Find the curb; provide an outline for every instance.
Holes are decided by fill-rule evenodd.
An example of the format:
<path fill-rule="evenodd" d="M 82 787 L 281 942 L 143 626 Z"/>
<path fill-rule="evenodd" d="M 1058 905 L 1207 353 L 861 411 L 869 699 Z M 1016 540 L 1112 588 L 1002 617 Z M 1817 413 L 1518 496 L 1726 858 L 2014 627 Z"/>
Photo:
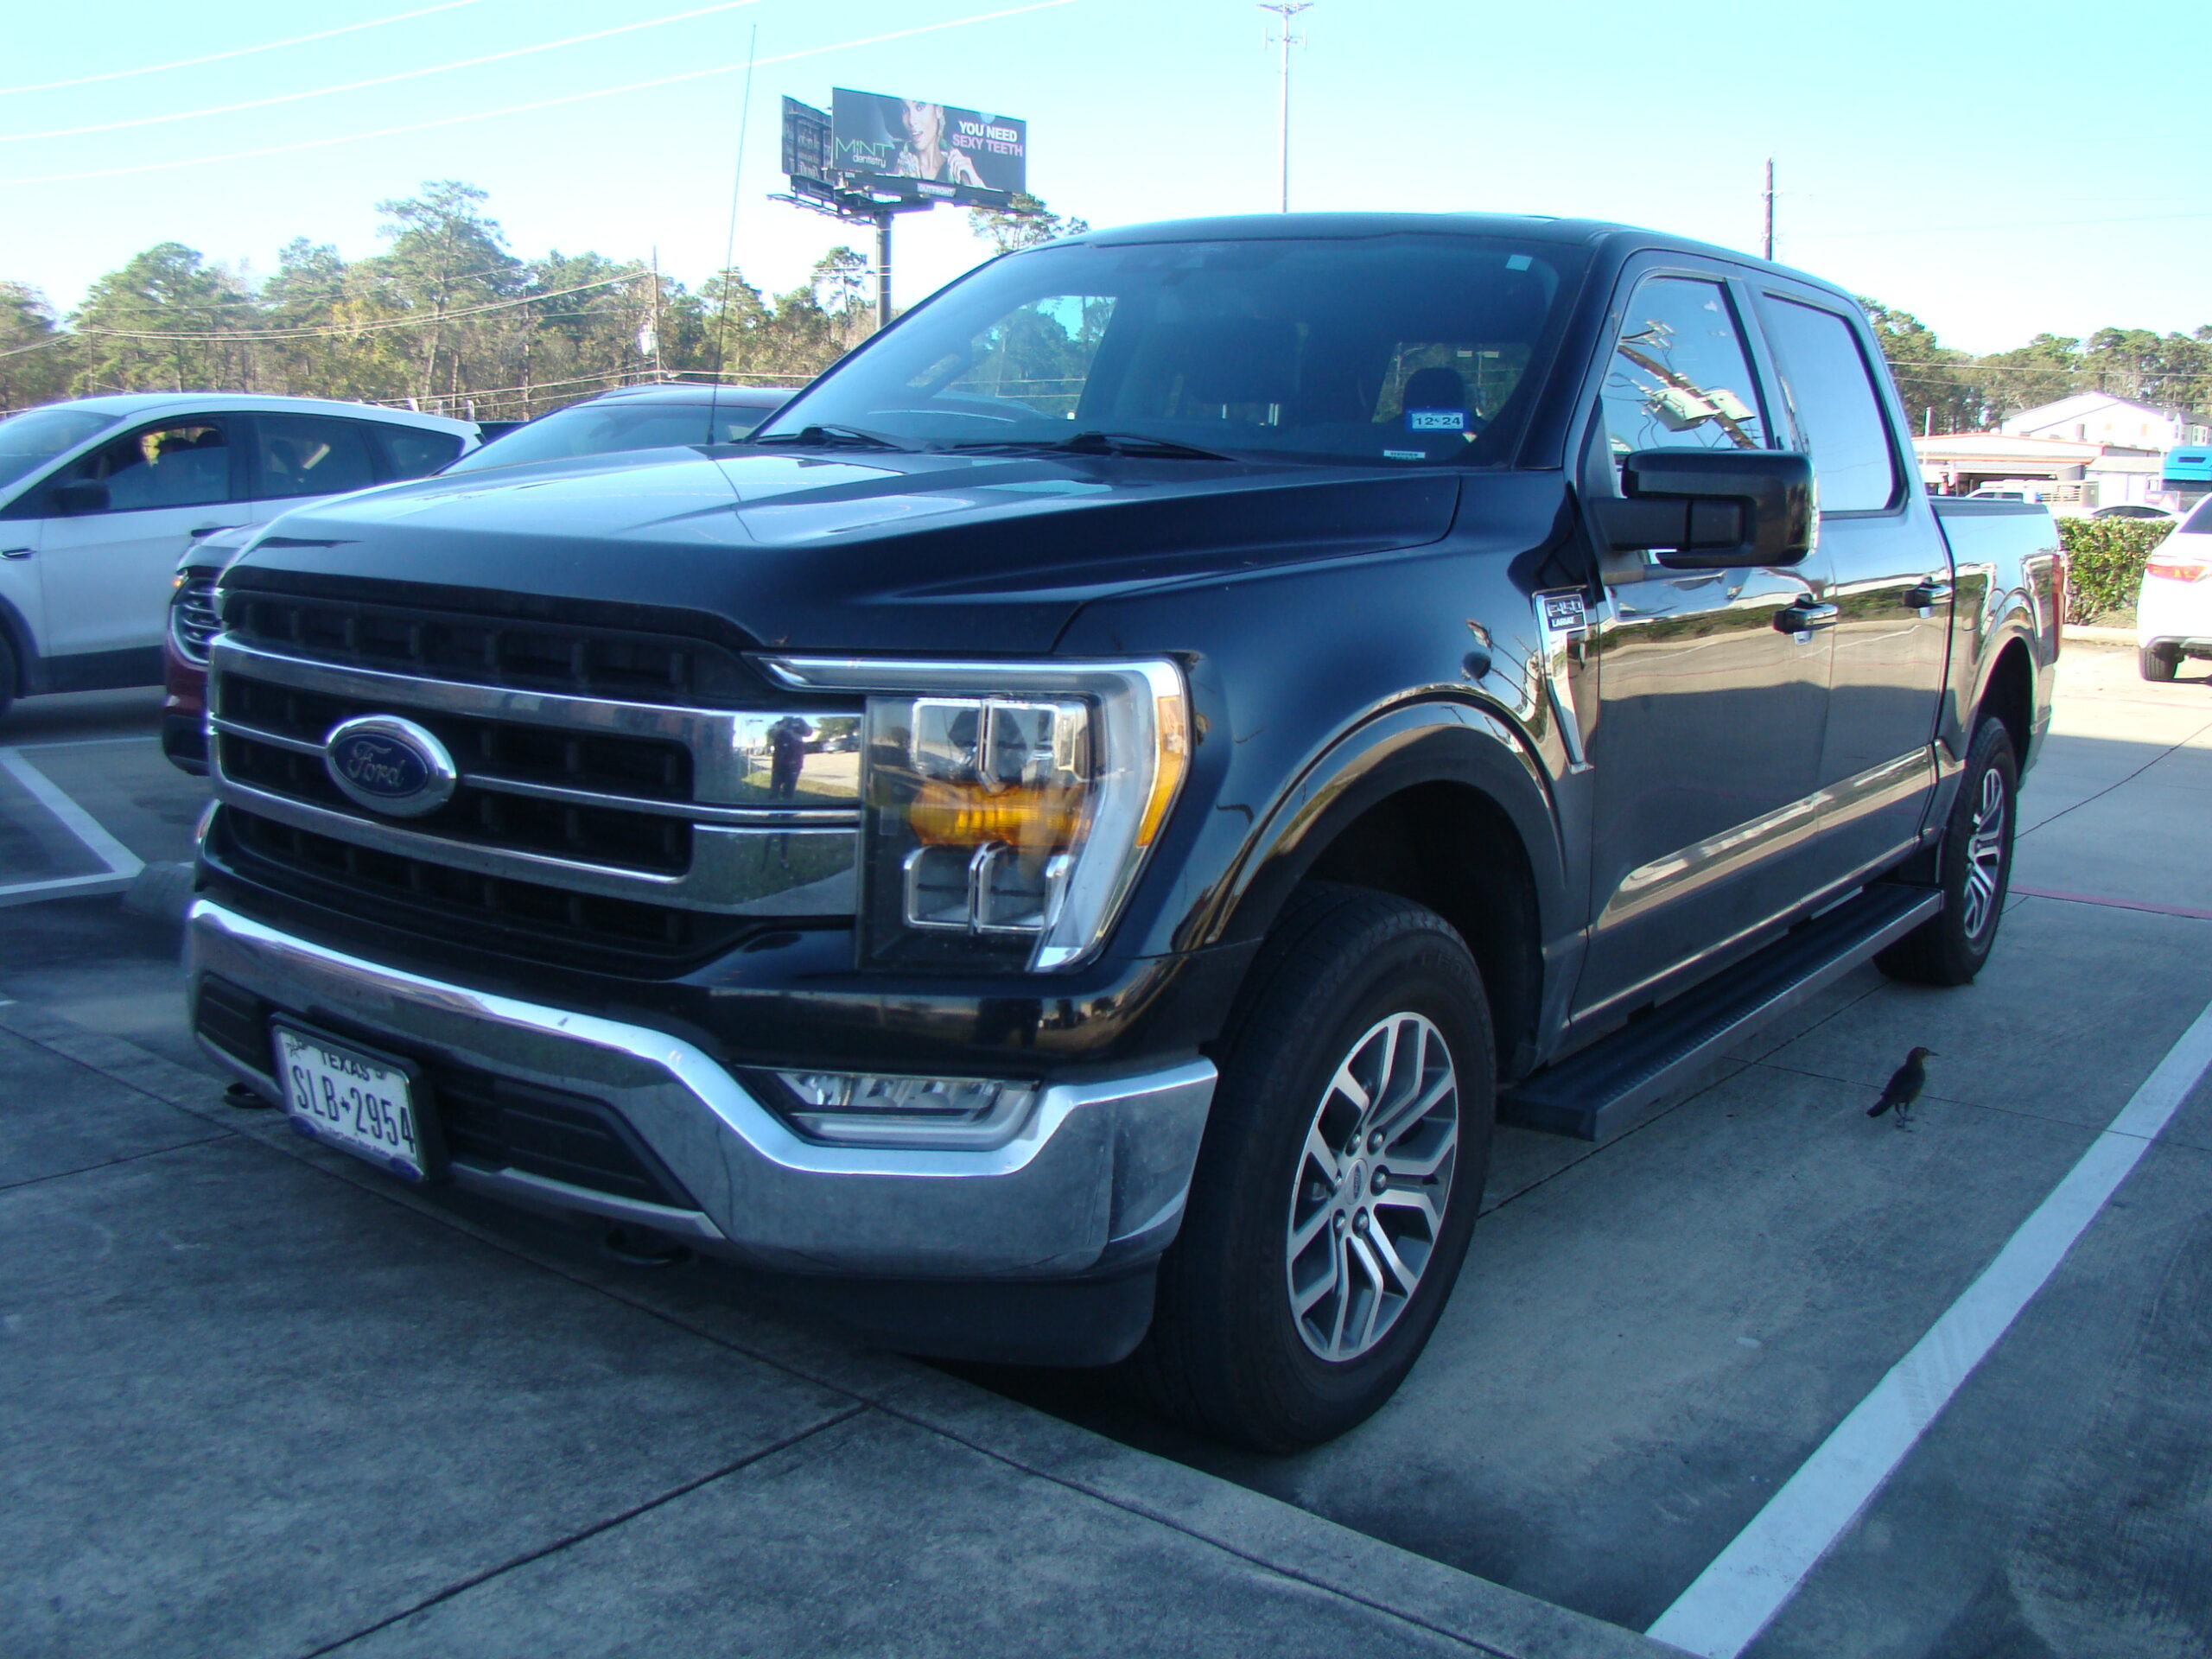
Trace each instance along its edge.
<path fill-rule="evenodd" d="M 123 895 L 123 908 L 135 914 L 181 925 L 194 898 L 194 866 L 188 862 L 160 862 L 146 864 L 130 882 Z"/>

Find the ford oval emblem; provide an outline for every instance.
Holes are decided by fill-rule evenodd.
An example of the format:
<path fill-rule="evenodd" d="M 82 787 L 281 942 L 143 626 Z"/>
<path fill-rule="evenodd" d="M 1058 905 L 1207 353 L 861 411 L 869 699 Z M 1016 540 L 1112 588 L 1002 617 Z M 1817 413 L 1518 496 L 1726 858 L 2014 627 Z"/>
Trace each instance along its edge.
<path fill-rule="evenodd" d="M 416 817 L 433 811 L 451 798 L 460 777 L 450 755 L 435 736 L 410 721 L 378 714 L 342 721 L 327 734 L 324 744 L 325 769 L 336 786 L 355 804 L 383 815 Z"/>

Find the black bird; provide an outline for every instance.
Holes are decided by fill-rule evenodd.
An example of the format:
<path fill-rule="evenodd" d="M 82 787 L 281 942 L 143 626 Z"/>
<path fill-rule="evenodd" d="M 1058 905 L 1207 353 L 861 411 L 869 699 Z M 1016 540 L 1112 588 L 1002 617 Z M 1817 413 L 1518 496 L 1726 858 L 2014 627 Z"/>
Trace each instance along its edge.
<path fill-rule="evenodd" d="M 1877 1103 L 1867 1110 L 1867 1116 L 1877 1118 L 1895 1107 L 1897 1114 L 1894 1123 L 1899 1128 L 1907 1128 L 1910 1111 L 1922 1092 L 1926 1081 L 1925 1059 L 1936 1052 L 1923 1046 L 1911 1048 L 1904 1064 L 1892 1073 Z"/>

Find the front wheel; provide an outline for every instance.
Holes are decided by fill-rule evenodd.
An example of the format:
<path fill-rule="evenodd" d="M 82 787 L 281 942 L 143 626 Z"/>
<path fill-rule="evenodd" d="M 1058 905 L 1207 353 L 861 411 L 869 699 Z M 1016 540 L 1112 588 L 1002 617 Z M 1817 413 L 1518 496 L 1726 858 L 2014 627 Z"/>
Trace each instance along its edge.
<path fill-rule="evenodd" d="M 2017 814 L 2018 768 L 2007 728 L 1995 717 L 1985 717 L 1976 730 L 1939 851 L 1940 885 L 1946 901 L 1942 912 L 1876 956 L 1883 972 L 1903 982 L 1956 987 L 1973 982 L 1993 948 L 2009 885 Z"/>
<path fill-rule="evenodd" d="M 1298 893 L 1257 963 L 1232 1036 L 1180 1235 L 1161 1265 L 1155 1321 L 1133 1365 L 1143 1390 L 1163 1413 L 1217 1439 L 1278 1452 L 1331 1440 L 1363 1421 L 1390 1397 L 1426 1344 L 1458 1274 L 1484 1186 L 1493 1113 L 1493 1047 L 1478 971 L 1461 938 L 1436 913 L 1402 898 L 1319 883 Z"/>

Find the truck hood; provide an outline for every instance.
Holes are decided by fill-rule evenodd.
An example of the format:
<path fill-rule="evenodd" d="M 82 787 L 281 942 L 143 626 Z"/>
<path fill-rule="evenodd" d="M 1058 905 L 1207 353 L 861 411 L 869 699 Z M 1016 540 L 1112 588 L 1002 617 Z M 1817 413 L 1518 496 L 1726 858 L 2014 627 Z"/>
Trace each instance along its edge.
<path fill-rule="evenodd" d="M 332 593 L 375 582 L 391 602 L 498 613 L 668 624 L 676 612 L 713 619 L 700 626 L 742 646 L 828 651 L 1045 652 L 1085 601 L 1155 585 L 1309 559 L 1427 544 L 1450 530 L 1459 490 L 1453 474 L 1111 457 L 982 457 L 921 454 L 747 452 L 723 450 L 608 457 L 602 466 L 565 461 L 426 480 L 301 507 L 276 520 L 225 579 L 228 586 Z"/>

